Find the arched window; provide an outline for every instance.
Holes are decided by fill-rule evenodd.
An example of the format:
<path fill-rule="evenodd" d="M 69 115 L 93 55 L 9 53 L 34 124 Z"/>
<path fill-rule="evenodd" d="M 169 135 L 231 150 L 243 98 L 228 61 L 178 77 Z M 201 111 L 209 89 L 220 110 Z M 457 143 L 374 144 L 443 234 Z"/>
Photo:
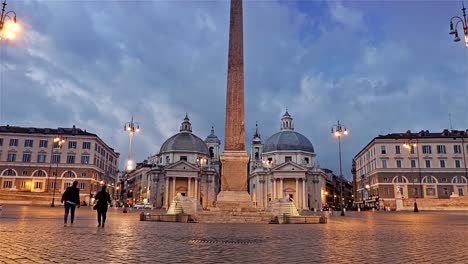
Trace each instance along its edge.
<path fill-rule="evenodd" d="M 33 173 L 33 177 L 44 177 L 46 176 L 46 172 L 43 170 L 37 170 Z"/>
<path fill-rule="evenodd" d="M 456 176 L 452 178 L 452 183 L 459 184 L 465 184 L 467 183 L 467 179 L 463 176 Z"/>
<path fill-rule="evenodd" d="M 3 171 L 2 175 L 7 176 L 17 176 L 17 172 L 15 170 L 11 169 L 7 169 Z"/>
<path fill-rule="evenodd" d="M 392 181 L 392 183 L 408 183 L 408 179 L 404 176 L 395 176 Z"/>
<path fill-rule="evenodd" d="M 427 183 L 434 184 L 438 183 L 437 179 L 433 176 L 427 176 L 422 179 L 422 183 Z"/>
<path fill-rule="evenodd" d="M 76 174 L 72 171 L 67 171 L 63 173 L 62 176 L 62 177 L 67 178 L 75 178 L 76 176 Z"/>

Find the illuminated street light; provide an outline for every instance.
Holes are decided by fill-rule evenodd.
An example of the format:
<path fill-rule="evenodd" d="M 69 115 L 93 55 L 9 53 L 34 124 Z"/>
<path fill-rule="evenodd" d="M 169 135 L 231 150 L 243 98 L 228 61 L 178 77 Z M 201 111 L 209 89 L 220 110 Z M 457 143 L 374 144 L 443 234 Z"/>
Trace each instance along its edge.
<path fill-rule="evenodd" d="M 343 181 L 342 168 L 341 147 L 341 139 L 343 135 L 348 135 L 348 131 L 338 120 L 337 124 L 332 126 L 331 130 L 331 134 L 333 134 L 338 138 L 339 144 L 339 155 L 340 175 L 340 198 L 341 212 L 341 216 L 345 216 L 344 210 L 343 189 Z"/>
<path fill-rule="evenodd" d="M 60 159 L 57 159 L 56 162 L 56 167 L 54 181 L 53 197 L 52 198 L 51 207 L 54 207 L 55 205 L 55 196 L 57 181 L 58 167 Z M 53 140 L 54 144 L 53 148 L 56 148 L 60 150 L 61 146 L 65 143 L 65 138 L 64 138 L 60 135 L 58 136 L 56 136 Z M 52 155 L 51 157 L 51 163 L 52 161 Z M 60 152 L 59 156 L 61 154 Z"/>
<path fill-rule="evenodd" d="M 124 127 L 124 131 L 127 131 L 129 134 L 128 156 L 128 159 L 126 163 L 125 169 L 127 172 L 132 170 L 136 167 L 134 167 L 134 163 L 131 158 L 131 155 L 132 139 L 135 132 L 140 132 L 140 128 L 139 124 L 133 121 L 133 115 L 132 118 L 130 122 L 125 123 Z"/>
<path fill-rule="evenodd" d="M 17 23 L 16 13 L 13 11 L 5 11 L 6 7 L 6 0 L 4 0 L 2 4 L 3 5 L 0 20 L 0 38 L 13 39 L 15 38 L 16 34 L 19 30 L 19 26 Z"/>
<path fill-rule="evenodd" d="M 458 34 L 457 28 L 460 23 L 462 24 L 464 35 L 465 45 L 468 49 L 468 24 L 466 16 L 466 9 L 462 1 L 462 9 L 463 18 L 462 18 L 458 16 L 453 16 L 450 20 L 450 29 L 449 33 L 450 35 L 454 35 L 454 42 L 458 42 L 461 40 Z M 454 26 L 454 22 L 456 22 L 455 24 Z"/>
<path fill-rule="evenodd" d="M 414 154 L 414 150 L 416 147 L 417 159 L 418 171 L 419 175 L 420 189 L 417 193 L 414 193 L 414 212 L 419 212 L 418 206 L 417 203 L 417 197 L 420 191 L 422 197 L 422 191 L 423 193 L 421 179 L 422 178 L 421 173 L 420 161 L 419 156 L 419 149 L 417 146 L 417 141 L 412 139 L 410 139 L 405 142 L 404 141 L 403 147 L 407 149 L 408 149 L 409 152 Z M 413 181 L 413 190 L 414 188 L 414 179 Z M 464 9 L 463 7 L 462 11 Z"/>

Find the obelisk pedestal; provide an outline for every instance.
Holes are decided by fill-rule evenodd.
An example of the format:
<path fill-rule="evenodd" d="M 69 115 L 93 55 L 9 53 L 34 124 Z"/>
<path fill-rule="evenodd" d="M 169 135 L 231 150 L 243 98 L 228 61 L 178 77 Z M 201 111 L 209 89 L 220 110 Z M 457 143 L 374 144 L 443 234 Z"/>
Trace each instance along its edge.
<path fill-rule="evenodd" d="M 224 151 L 220 158 L 222 166 L 221 177 L 221 191 L 217 197 L 217 207 L 221 209 L 239 209 L 252 207 L 252 201 L 250 196 L 247 191 L 247 171 L 249 158 L 245 150 L 244 113 L 244 73 L 243 50 L 243 25 L 242 0 L 231 0 L 230 11 L 230 22 L 227 81 L 226 108 L 225 135 L 225 144 Z"/>

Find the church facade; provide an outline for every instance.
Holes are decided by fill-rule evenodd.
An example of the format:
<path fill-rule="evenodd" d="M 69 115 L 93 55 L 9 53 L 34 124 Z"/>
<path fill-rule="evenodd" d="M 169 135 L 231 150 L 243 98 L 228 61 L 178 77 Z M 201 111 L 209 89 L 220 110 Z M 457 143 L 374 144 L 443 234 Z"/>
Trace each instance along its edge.
<path fill-rule="evenodd" d="M 220 171 L 219 150 L 221 142 L 214 133 L 214 128 L 211 129 L 211 134 L 204 140 L 192 133 L 192 127 L 187 114 L 180 127 L 180 132 L 166 140 L 162 145 L 158 154 L 150 157 L 142 163 L 138 164 L 136 169 L 129 173 L 125 179 L 125 192 L 129 198 L 139 201 L 143 201 L 151 203 L 156 208 L 168 208 L 178 193 L 191 199 L 195 199 L 200 202 L 203 208 L 213 207 L 220 187 Z M 148 186 L 141 186 L 144 184 Z"/>
<path fill-rule="evenodd" d="M 318 209 L 322 208 L 325 202 L 325 189 L 326 175 L 319 167 L 313 145 L 304 135 L 294 131 L 293 119 L 287 110 L 281 119 L 281 127 L 280 131 L 270 137 L 263 143 L 257 126 L 252 140 L 249 167 L 249 192 L 252 197 L 254 207 L 261 209 L 266 209 L 271 201 L 282 198 L 287 198 L 294 203 L 299 210 Z"/>

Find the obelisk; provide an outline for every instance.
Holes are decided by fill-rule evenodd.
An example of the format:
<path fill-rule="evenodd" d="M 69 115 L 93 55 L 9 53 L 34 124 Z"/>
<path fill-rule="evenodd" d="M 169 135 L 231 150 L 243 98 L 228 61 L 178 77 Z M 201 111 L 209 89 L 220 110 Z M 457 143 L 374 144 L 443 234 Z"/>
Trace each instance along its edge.
<path fill-rule="evenodd" d="M 242 0 L 231 0 L 230 4 L 230 22 L 227 81 L 226 109 L 225 132 L 225 142 L 224 151 L 221 155 L 222 172 L 221 173 L 221 191 L 218 195 L 217 200 L 218 207 L 223 208 L 248 208 L 252 206 L 252 202 L 250 196 L 247 191 L 247 172 L 248 156 L 245 150 L 244 127 L 244 78 L 243 45 L 243 23 Z"/>

